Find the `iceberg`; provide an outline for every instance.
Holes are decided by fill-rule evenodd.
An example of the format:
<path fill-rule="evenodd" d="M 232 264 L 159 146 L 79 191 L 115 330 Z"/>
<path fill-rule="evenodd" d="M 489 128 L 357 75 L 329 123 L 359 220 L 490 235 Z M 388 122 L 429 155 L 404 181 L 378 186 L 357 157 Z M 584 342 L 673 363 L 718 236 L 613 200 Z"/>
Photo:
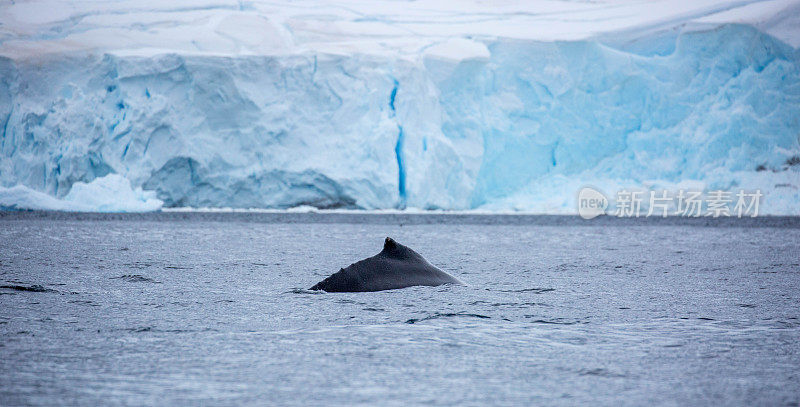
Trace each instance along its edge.
<path fill-rule="evenodd" d="M 154 191 L 144 191 L 140 188 L 132 188 L 128 180 L 116 174 L 110 174 L 103 177 L 97 178 L 90 183 L 78 182 L 74 183 L 69 193 L 62 199 L 55 198 L 44 193 L 36 191 L 25 186 L 19 185 L 9 188 L 0 187 L 0 209 L 13 210 L 47 210 L 89 212 L 144 212 L 160 210 L 164 203 L 156 198 Z"/>
<path fill-rule="evenodd" d="M 0 4 L 0 129 L 0 206 L 7 208 L 113 211 L 145 211 L 168 207 L 219 208 L 421 209 L 576 213 L 575 193 L 590 184 L 610 194 L 624 188 L 762 190 L 762 213 L 800 215 L 800 1 L 578 2 L 554 1 L 533 4 L 466 2 L 275 3 L 214 0 L 169 2 L 66 3 L 47 1 Z"/>

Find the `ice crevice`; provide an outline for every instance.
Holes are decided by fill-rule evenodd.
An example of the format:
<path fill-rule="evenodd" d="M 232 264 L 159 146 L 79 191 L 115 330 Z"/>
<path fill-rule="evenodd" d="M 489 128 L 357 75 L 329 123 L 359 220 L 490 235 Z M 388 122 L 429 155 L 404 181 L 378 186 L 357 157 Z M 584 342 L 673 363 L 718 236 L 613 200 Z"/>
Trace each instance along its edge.
<path fill-rule="evenodd" d="M 399 84 L 398 80 L 392 77 L 393 85 L 389 100 L 389 104 L 391 115 L 397 122 L 398 134 L 394 149 L 398 170 L 398 191 L 399 201 L 397 207 L 401 209 L 405 208 L 406 204 L 406 176 L 404 164 L 403 146 L 404 138 L 404 133 L 402 124 L 400 124 L 395 105 Z"/>

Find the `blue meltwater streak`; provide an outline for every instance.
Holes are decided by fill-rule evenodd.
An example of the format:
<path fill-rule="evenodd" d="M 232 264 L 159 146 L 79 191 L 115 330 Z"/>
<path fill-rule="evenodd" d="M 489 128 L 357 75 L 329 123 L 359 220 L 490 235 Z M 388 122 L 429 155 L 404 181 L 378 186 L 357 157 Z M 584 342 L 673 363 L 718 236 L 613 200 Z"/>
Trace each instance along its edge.
<path fill-rule="evenodd" d="M 405 208 L 406 202 L 406 171 L 404 165 L 403 151 L 404 137 L 403 127 L 398 123 L 398 132 L 397 141 L 394 148 L 398 169 L 398 192 L 400 200 L 398 207 L 401 208 Z M 395 102 L 399 85 L 399 83 L 395 78 L 394 82 L 394 86 L 391 92 L 389 104 L 393 117 L 397 119 L 395 104 Z"/>

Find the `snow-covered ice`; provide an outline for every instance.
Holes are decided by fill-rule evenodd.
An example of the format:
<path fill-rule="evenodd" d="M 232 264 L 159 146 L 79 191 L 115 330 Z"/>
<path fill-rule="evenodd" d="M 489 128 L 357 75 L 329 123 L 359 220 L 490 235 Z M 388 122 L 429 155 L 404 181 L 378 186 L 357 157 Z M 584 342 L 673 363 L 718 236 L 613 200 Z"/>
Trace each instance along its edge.
<path fill-rule="evenodd" d="M 0 187 L 0 209 L 29 209 L 86 212 L 94 211 L 103 212 L 143 212 L 161 209 L 163 202 L 155 197 L 155 191 L 143 191 L 141 187 L 132 188 L 129 181 L 125 178 L 117 174 L 108 174 L 89 183 L 79 182 L 74 183 L 69 193 L 61 199 L 56 198 L 21 185 L 9 188 Z"/>
<path fill-rule="evenodd" d="M 186 0 L 170 2 L 40 1 L 2 3 L 0 15 L 0 206 L 33 209 L 135 211 L 172 207 L 249 208 L 405 208 L 575 213 L 575 193 L 586 184 L 611 192 L 623 188 L 761 189 L 765 196 L 761 213 L 800 215 L 800 1 L 684 1 L 519 2 L 445 1 L 265 2 Z"/>

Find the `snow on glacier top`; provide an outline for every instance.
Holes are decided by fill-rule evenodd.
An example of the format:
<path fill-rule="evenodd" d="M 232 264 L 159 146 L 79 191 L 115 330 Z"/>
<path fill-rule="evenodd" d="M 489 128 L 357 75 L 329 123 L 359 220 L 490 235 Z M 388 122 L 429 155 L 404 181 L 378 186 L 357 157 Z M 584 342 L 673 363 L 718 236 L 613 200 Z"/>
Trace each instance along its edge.
<path fill-rule="evenodd" d="M 167 2 L 124 0 L 120 1 L 88 0 L 65 2 L 61 0 L 4 1 L 0 6 L 0 55 L 15 58 L 67 51 L 91 51 L 138 55 L 171 53 L 213 55 L 276 55 L 311 52 L 342 54 L 361 53 L 412 57 L 430 52 L 449 59 L 483 57 L 486 51 L 474 40 L 500 38 L 548 41 L 575 40 L 606 36 L 632 38 L 658 31 L 733 23 L 753 25 L 796 48 L 800 47 L 800 0 L 694 0 L 690 1 L 660 0 L 652 1 L 610 0 L 588 1 L 548 0 L 532 2 L 472 0 L 404 1 L 380 0 L 330 1 L 310 0 L 288 1 L 176 0 Z"/>

